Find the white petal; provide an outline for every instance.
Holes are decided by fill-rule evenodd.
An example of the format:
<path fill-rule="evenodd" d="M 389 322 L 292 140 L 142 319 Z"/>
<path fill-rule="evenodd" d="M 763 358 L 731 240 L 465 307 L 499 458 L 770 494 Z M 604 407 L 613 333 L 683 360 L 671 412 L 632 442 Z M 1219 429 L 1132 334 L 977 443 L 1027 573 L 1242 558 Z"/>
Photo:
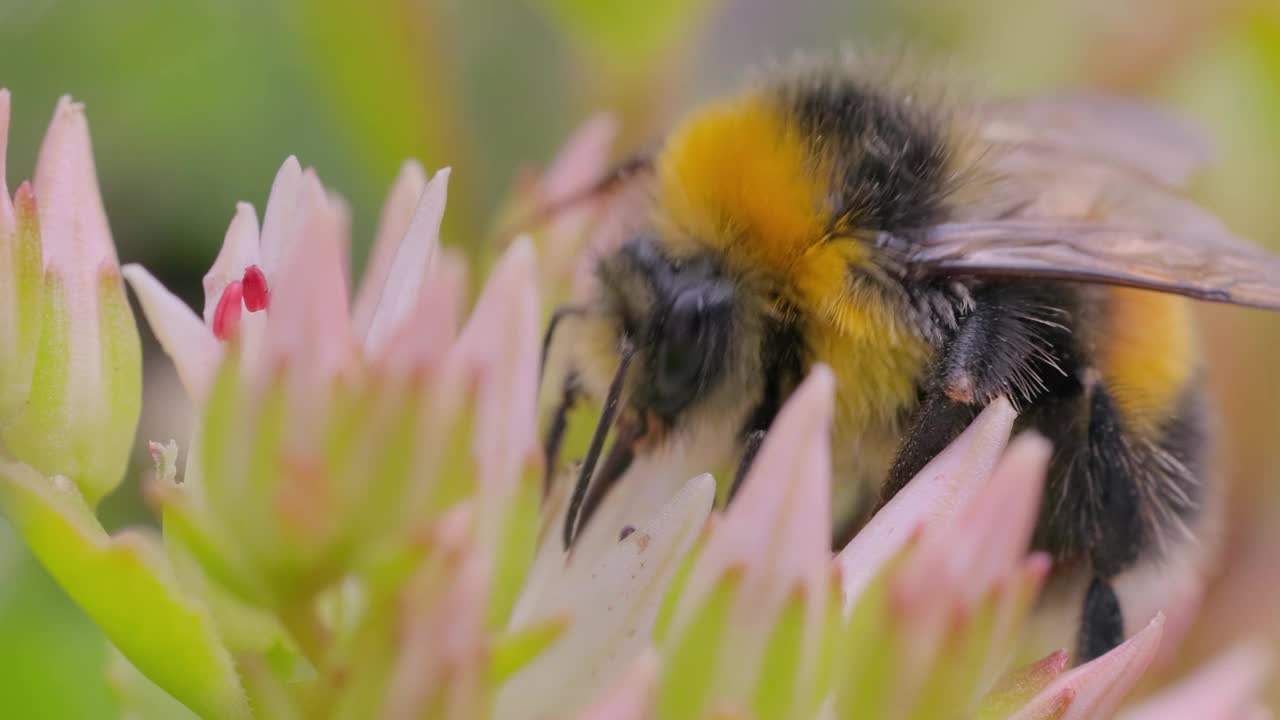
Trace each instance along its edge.
<path fill-rule="evenodd" d="M 246 268 L 260 263 L 258 222 L 253 206 L 248 203 L 237 203 L 236 212 L 225 235 L 223 244 L 215 261 L 202 280 L 205 298 L 203 318 L 207 326 L 213 327 L 213 316 L 224 289 L 230 282 L 242 279 Z"/>
<path fill-rule="evenodd" d="M 367 357 L 376 357 L 384 350 L 388 342 L 404 324 L 412 319 L 412 312 L 417 306 L 419 294 L 424 288 L 439 246 L 439 231 L 447 200 L 447 186 L 450 170 L 446 168 L 436 173 L 421 194 L 412 221 L 399 244 L 393 261 L 376 300 L 364 342 Z"/>
<path fill-rule="evenodd" d="M 363 276 L 359 284 L 353 305 L 353 327 L 358 337 L 364 337 L 367 333 L 371 318 L 381 296 L 389 271 L 408 230 L 416 208 L 427 182 L 425 172 L 418 162 L 410 160 L 404 162 L 383 206 L 371 253 Z"/>
<path fill-rule="evenodd" d="M 851 607 L 866 585 L 885 562 L 900 550 L 916 529 L 939 518 L 953 516 L 988 479 L 1005 448 L 1017 412 L 1002 397 L 990 404 L 953 443 L 933 460 L 883 507 L 839 554 L 837 561 L 841 569 L 846 611 Z"/>
<path fill-rule="evenodd" d="M 656 517 L 613 546 L 599 566 L 571 566 L 564 577 L 546 588 L 534 618 L 553 617 L 568 610 L 573 620 L 564 637 L 517 674 L 500 690 L 495 718 L 562 717 L 585 703 L 599 690 L 612 684 L 650 641 L 651 629 L 667 586 L 703 526 L 714 501 L 715 483 L 707 474 L 689 481 Z"/>
<path fill-rule="evenodd" d="M 188 397 L 197 403 L 202 402 L 222 356 L 222 347 L 211 332 L 181 299 L 170 292 L 143 267 L 135 263 L 123 267 L 123 274 L 135 293 L 145 316 L 162 347 L 173 361 Z"/>

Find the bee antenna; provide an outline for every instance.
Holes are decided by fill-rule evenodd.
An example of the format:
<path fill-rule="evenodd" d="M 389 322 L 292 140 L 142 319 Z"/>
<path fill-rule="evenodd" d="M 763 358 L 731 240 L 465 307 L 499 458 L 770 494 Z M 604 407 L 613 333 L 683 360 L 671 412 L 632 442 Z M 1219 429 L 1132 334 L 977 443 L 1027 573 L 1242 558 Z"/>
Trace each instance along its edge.
<path fill-rule="evenodd" d="M 627 371 L 635 353 L 635 348 L 628 339 L 623 338 L 621 345 L 621 360 L 617 371 L 610 385 L 604 406 L 574 488 L 563 527 L 563 543 L 566 550 L 570 549 L 579 530 L 578 524 L 579 514 L 597 464 L 599 460 L 607 434 L 611 428 L 620 403 L 622 389 Z"/>

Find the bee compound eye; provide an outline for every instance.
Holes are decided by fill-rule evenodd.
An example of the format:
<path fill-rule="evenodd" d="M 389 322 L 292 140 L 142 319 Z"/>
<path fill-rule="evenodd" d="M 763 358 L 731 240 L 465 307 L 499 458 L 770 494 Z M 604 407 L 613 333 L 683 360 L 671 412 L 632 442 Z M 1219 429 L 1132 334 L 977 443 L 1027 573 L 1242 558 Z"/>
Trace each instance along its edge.
<path fill-rule="evenodd" d="M 683 291 L 672 304 L 662 328 L 658 344 L 655 373 L 655 389 L 666 405 L 673 405 L 688 399 L 697 389 L 708 349 L 706 341 L 707 334 L 706 301 L 701 290 L 694 288 Z"/>

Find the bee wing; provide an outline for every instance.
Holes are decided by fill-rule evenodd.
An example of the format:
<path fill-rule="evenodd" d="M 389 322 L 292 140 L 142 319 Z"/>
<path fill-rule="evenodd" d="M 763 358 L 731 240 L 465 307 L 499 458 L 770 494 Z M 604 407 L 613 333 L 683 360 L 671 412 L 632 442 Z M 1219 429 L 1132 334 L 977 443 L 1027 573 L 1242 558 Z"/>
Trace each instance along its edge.
<path fill-rule="evenodd" d="M 984 112 L 980 128 L 981 138 L 988 143 L 1010 147 L 1011 151 L 1050 164 L 1066 162 L 1101 164 L 1137 174 L 1166 187 L 1182 187 L 1193 172 L 1207 164 L 1213 156 L 1211 144 L 1199 130 L 1173 115 L 1134 101 L 1095 95 L 1060 95 L 1001 101 L 989 105 Z"/>
<path fill-rule="evenodd" d="M 1184 295 L 1203 300 L 1280 310 L 1280 259 L 1227 232 L 1174 232 L 1151 227 L 1135 227 L 1086 221 L 1016 220 L 1002 221 L 946 223 L 930 228 L 923 237 L 911 243 L 910 263 L 932 273 L 995 277 L 1041 278 L 1142 288 Z"/>

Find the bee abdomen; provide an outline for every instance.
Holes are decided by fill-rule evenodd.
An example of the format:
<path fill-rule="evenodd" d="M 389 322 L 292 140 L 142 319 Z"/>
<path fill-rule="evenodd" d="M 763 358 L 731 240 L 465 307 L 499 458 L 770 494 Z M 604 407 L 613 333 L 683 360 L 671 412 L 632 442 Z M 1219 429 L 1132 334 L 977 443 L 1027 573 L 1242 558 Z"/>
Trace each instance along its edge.
<path fill-rule="evenodd" d="M 1198 385 L 1184 387 L 1175 409 L 1157 426 L 1139 429 L 1127 426 L 1111 392 L 1099 381 L 1085 386 L 1076 400 L 1058 399 L 1039 404 L 1025 421 L 1054 440 L 1056 448 L 1047 483 L 1035 545 L 1062 560 L 1088 560 L 1096 576 L 1110 578 L 1129 568 L 1143 555 L 1158 554 L 1175 539 L 1192 536 L 1192 522 L 1201 505 L 1201 478 L 1206 441 Z"/>

